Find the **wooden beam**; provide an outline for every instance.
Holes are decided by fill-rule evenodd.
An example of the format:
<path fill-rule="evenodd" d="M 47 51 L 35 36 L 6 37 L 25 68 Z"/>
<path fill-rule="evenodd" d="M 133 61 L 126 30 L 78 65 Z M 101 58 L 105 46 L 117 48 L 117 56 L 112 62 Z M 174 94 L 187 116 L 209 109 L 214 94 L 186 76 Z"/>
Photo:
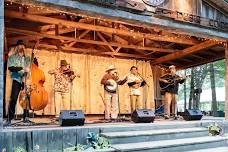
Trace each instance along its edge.
<path fill-rule="evenodd" d="M 190 62 L 191 64 L 192 60 L 183 58 L 178 58 L 177 60 L 183 61 L 186 62 Z"/>
<path fill-rule="evenodd" d="M 170 54 L 167 55 L 154 60 L 153 62 L 152 60 L 152 63 L 153 65 L 163 63 L 167 61 L 173 60 L 177 58 L 180 58 L 184 56 L 198 52 L 204 49 L 205 49 L 209 48 L 218 44 L 218 42 L 213 40 L 209 40 L 207 41 L 206 41 L 202 43 L 196 45 L 177 52 Z"/>
<path fill-rule="evenodd" d="M 121 48 L 122 47 L 118 47 L 115 51 L 115 53 L 118 53 Z"/>
<path fill-rule="evenodd" d="M 145 47 L 133 45 L 129 45 L 121 44 L 113 42 L 109 42 L 108 44 L 106 42 L 90 40 L 82 39 L 76 39 L 72 37 L 60 36 L 59 34 L 58 36 L 52 35 L 41 33 L 30 31 L 24 30 L 13 28 L 7 28 L 6 26 L 5 30 L 8 32 L 20 34 L 33 36 L 44 37 L 55 39 L 63 40 L 76 41 L 82 43 L 86 43 L 98 45 L 103 45 L 107 46 L 109 43 L 109 45 L 117 47 L 128 48 L 132 49 L 145 50 L 155 52 L 163 52 L 172 53 L 178 51 L 178 50 L 167 49 L 159 48 Z"/>
<path fill-rule="evenodd" d="M 74 53 L 81 53 L 100 55 L 108 55 L 112 56 L 114 54 L 111 52 L 102 52 L 99 50 L 98 50 L 91 48 L 78 48 L 70 47 L 58 46 L 64 51 Z M 150 60 L 155 59 L 153 58 L 137 55 L 124 53 L 115 53 L 114 56 L 129 58 L 141 59 Z M 38 44 L 40 45 L 36 48 L 44 48 L 53 50 L 57 50 L 60 49 L 56 46 L 54 45 L 42 44 Z M 28 45 L 28 47 L 32 47 L 32 45 Z"/>
<path fill-rule="evenodd" d="M 31 35 L 27 36 L 28 35 L 24 36 L 25 35 L 22 36 L 8 37 L 7 38 L 10 43 L 8 44 L 16 44 L 17 40 L 21 39 L 25 41 L 26 43 L 26 41 L 35 40 L 38 38 Z M 41 36 L 40 38 L 42 38 Z"/>
<path fill-rule="evenodd" d="M 64 28 L 66 29 L 59 28 L 59 35 L 67 33 L 74 32 L 74 28 Z M 44 32 L 46 31 L 41 31 L 41 33 L 50 34 L 54 35 L 55 33 L 55 31 L 53 30 L 49 30 L 51 31 L 48 31 Z"/>
<path fill-rule="evenodd" d="M 217 56 L 211 57 L 207 58 L 209 57 L 199 60 L 198 59 L 196 63 L 196 61 L 194 62 L 193 60 L 193 62 L 183 66 L 184 65 L 180 66 L 180 69 L 183 69 L 181 70 L 186 69 L 192 67 L 201 65 L 212 62 L 217 61 L 223 59 L 224 59 L 224 52 L 220 53 L 218 53 Z"/>
<path fill-rule="evenodd" d="M 115 51 L 113 48 L 102 35 L 98 32 L 97 33 L 98 37 L 104 42 L 106 43 L 109 48 L 112 52 L 116 52 Z"/>
<path fill-rule="evenodd" d="M 225 45 L 225 120 L 228 120 L 228 40 Z"/>
<path fill-rule="evenodd" d="M 59 26 L 57 25 L 55 25 L 55 34 L 56 36 L 59 35 Z"/>
<path fill-rule="evenodd" d="M 204 58 L 199 55 L 193 54 L 189 55 L 195 58 L 202 59 Z"/>
<path fill-rule="evenodd" d="M 19 19 L 45 23 L 52 24 L 62 25 L 74 27 L 82 29 L 104 32 L 113 34 L 117 34 L 122 35 L 135 37 L 140 38 L 144 38 L 158 41 L 162 41 L 173 42 L 183 44 L 194 45 L 200 42 L 196 40 L 189 38 L 180 38 L 167 35 L 163 35 L 151 34 L 137 32 L 131 31 L 123 30 L 107 27 L 82 23 L 69 21 L 61 19 L 52 18 L 39 15 L 33 15 L 25 13 L 22 13 L 14 11 L 5 10 L 5 15 L 6 17 L 15 18 Z"/>
<path fill-rule="evenodd" d="M 213 50 L 206 50 L 208 51 L 201 52 L 201 54 L 206 55 L 213 56 L 217 56 L 217 52 L 213 52 Z"/>
<path fill-rule="evenodd" d="M 79 35 L 78 39 L 82 39 L 85 35 L 86 37 L 86 34 L 90 32 L 90 30 L 85 30 L 84 32 Z M 67 46 L 71 47 L 77 43 L 77 41 L 74 41 L 72 42 Z"/>

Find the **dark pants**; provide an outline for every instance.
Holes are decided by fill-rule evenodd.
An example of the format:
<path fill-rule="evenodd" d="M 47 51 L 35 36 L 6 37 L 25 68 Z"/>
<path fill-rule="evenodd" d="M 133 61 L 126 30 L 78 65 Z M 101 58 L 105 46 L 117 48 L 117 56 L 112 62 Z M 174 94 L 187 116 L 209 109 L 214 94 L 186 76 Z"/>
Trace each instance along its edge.
<path fill-rule="evenodd" d="M 8 120 L 11 121 L 14 117 L 15 113 L 15 109 L 18 97 L 19 94 L 23 87 L 24 86 L 20 83 L 14 80 L 13 79 L 12 86 L 10 100 L 8 110 Z M 23 117 L 24 119 L 27 114 L 28 116 L 28 110 L 24 110 Z"/>

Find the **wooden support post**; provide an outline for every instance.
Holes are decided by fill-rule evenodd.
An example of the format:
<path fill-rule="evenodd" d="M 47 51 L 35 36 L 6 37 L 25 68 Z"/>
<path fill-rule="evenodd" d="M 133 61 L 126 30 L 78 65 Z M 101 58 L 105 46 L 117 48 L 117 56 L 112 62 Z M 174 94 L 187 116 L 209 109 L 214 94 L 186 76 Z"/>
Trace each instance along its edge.
<path fill-rule="evenodd" d="M 0 130 L 4 129 L 3 128 L 3 102 L 4 86 L 4 57 L 3 59 L 4 53 L 4 2 L 1 2 L 0 5 L 0 70 L 1 68 L 0 77 L 1 81 L 0 82 Z"/>
<path fill-rule="evenodd" d="M 225 119 L 228 120 L 228 40 L 225 45 Z"/>

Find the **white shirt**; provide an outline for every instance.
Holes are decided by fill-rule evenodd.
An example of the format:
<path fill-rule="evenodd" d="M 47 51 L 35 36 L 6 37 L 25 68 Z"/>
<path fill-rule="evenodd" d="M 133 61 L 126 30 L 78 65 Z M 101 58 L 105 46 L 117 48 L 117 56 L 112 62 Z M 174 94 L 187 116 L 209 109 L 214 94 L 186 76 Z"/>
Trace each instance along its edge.
<path fill-rule="evenodd" d="M 128 77 L 127 83 L 131 83 L 137 81 L 141 81 L 142 83 L 142 79 L 139 75 L 129 74 Z M 136 88 L 130 87 L 130 95 L 141 95 L 140 87 L 138 88 Z M 140 83 L 139 85 L 141 85 Z"/>

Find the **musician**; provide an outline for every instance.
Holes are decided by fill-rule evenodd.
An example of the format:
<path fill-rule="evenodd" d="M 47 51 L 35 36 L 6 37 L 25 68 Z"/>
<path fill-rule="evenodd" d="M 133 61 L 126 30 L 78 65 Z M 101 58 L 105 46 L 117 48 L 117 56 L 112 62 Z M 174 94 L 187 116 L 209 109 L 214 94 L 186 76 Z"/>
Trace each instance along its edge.
<path fill-rule="evenodd" d="M 10 72 L 12 80 L 12 84 L 11 93 L 8 110 L 8 117 L 7 121 L 5 125 L 7 125 L 11 123 L 11 121 L 14 117 L 15 112 L 15 108 L 18 98 L 18 96 L 20 92 L 23 88 L 24 84 L 23 83 L 23 79 L 26 73 L 28 73 L 30 70 L 30 58 L 29 56 L 25 54 L 24 49 L 25 51 L 25 45 L 23 41 L 24 40 L 18 40 L 15 48 L 15 52 L 11 54 L 11 55 L 8 60 L 8 68 Z M 28 111 L 26 110 L 24 110 L 23 117 L 25 120 L 25 116 Z"/>
<path fill-rule="evenodd" d="M 117 71 L 113 64 L 111 65 L 107 68 L 106 73 L 103 77 L 101 81 L 101 84 L 104 85 L 104 94 L 105 112 L 105 119 L 108 120 L 113 119 L 117 119 L 119 111 L 118 98 L 117 90 L 115 89 L 113 90 L 107 89 L 107 86 L 112 86 L 123 85 L 126 81 L 126 79 L 122 80 L 120 80 L 117 74 Z"/>
<path fill-rule="evenodd" d="M 130 98 L 131 108 L 131 112 L 132 112 L 136 109 L 141 109 L 143 107 L 141 102 L 140 102 L 139 98 L 141 94 L 140 87 L 142 87 L 146 85 L 146 83 L 143 79 L 139 74 L 138 72 L 138 68 L 136 66 L 132 66 L 130 69 L 130 73 L 127 77 L 127 83 L 130 89 Z"/>
<path fill-rule="evenodd" d="M 159 81 L 164 83 L 167 85 L 161 90 L 164 90 L 165 94 L 165 100 L 164 109 L 165 115 L 164 115 L 166 119 L 169 119 L 171 113 L 174 114 L 174 118 L 177 118 L 177 108 L 176 95 L 178 94 L 178 90 L 179 84 L 180 84 L 184 83 L 185 79 L 186 78 L 181 77 L 176 74 L 176 69 L 174 65 L 170 65 L 172 66 L 169 66 L 170 73 L 166 74 L 161 77 L 160 77 Z M 171 111 L 170 110 L 171 107 Z"/>
<path fill-rule="evenodd" d="M 55 99 L 56 115 L 56 119 L 60 118 L 59 117 L 60 110 L 70 110 L 70 83 L 76 78 L 74 77 L 79 77 L 81 76 L 77 73 L 76 75 L 72 70 L 71 71 L 69 65 L 66 60 L 61 60 L 60 63 L 60 67 L 56 69 L 50 70 L 48 73 L 52 75 L 54 75 L 55 80 L 54 83 Z"/>

